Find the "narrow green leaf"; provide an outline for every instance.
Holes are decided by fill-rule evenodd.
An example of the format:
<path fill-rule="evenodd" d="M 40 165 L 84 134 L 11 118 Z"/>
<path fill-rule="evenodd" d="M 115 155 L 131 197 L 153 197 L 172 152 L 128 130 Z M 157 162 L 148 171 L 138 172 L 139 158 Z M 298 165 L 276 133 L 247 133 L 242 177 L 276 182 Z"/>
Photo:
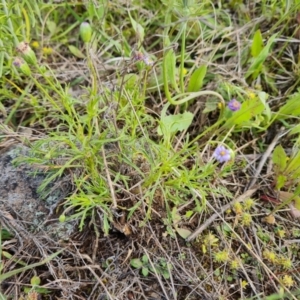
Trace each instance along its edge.
<path fill-rule="evenodd" d="M 76 47 L 72 45 L 69 45 L 68 47 L 71 53 L 75 56 L 79 58 L 80 58 L 84 59 L 85 57 L 85 55 Z"/>
<path fill-rule="evenodd" d="M 263 41 L 261 33 L 262 32 L 258 29 L 255 33 L 253 39 L 252 45 L 251 48 L 251 53 L 252 57 L 257 57 L 261 52 L 263 48 Z"/>
<path fill-rule="evenodd" d="M 267 100 L 269 96 L 267 93 L 263 92 L 259 92 L 258 95 L 258 97 L 263 104 L 265 109 L 264 110 L 264 115 L 266 116 L 267 120 L 268 123 L 271 120 L 272 114 L 271 110 L 268 103 L 267 104 Z"/>
<path fill-rule="evenodd" d="M 0 55 L 0 78 L 2 78 L 3 72 L 4 57 L 4 52 L 1 52 Z M 0 109 L 2 110 L 4 106 L 0 103 Z"/>
<path fill-rule="evenodd" d="M 0 282 L 10 277 L 27 270 L 32 269 L 34 268 L 42 265 L 45 264 L 50 261 L 62 252 L 65 250 L 63 249 L 61 250 L 56 252 L 45 259 L 43 261 L 29 265 L 26 266 L 18 269 L 13 270 L 3 274 L 0 274 Z"/>
<path fill-rule="evenodd" d="M 176 56 L 174 51 L 172 50 L 174 49 L 170 49 L 166 54 L 164 57 L 164 62 L 163 62 L 165 65 L 167 77 L 169 82 L 174 89 L 178 92 L 179 92 L 179 89 L 177 84 L 176 75 L 177 71 L 176 70 Z"/>
<path fill-rule="evenodd" d="M 297 154 L 290 158 L 290 159 L 285 170 L 285 174 L 289 174 L 289 173 L 293 176 L 295 172 L 299 172 L 300 168 L 300 151 L 298 151 Z"/>
<path fill-rule="evenodd" d="M 103 223 L 103 231 L 106 237 L 109 233 L 110 227 L 109 221 L 109 219 L 107 215 L 107 214 L 104 214 Z"/>
<path fill-rule="evenodd" d="M 269 40 L 267 44 L 259 54 L 257 57 L 254 57 L 251 65 L 245 75 L 246 80 L 248 78 L 256 72 L 257 72 L 257 69 L 260 69 L 268 56 L 270 52 L 271 47 L 273 44 L 276 37 L 276 34 L 274 34 Z M 255 78 L 253 75 L 253 79 L 254 79 L 259 75 L 257 74 Z"/>
<path fill-rule="evenodd" d="M 289 134 L 291 135 L 294 134 L 299 134 L 300 132 L 300 124 L 297 125 L 293 128 L 291 130 Z"/>
<path fill-rule="evenodd" d="M 295 93 L 297 94 L 292 95 L 286 103 L 285 105 L 281 106 L 276 116 L 276 119 L 278 119 L 282 120 L 288 118 L 289 118 L 292 116 L 300 116 L 300 104 L 299 106 L 300 100 L 300 92 Z"/>
<path fill-rule="evenodd" d="M 207 66 L 205 64 L 194 71 L 190 79 L 188 87 L 188 92 L 196 92 L 200 90 L 201 90 L 203 83 L 207 70 Z"/>
<path fill-rule="evenodd" d="M 145 34 L 143 26 L 134 20 L 131 15 L 129 11 L 129 15 L 131 22 L 132 26 L 138 38 L 140 43 L 141 43 L 145 40 L 144 39 Z"/>
<path fill-rule="evenodd" d="M 287 157 L 287 156 L 282 146 L 280 145 L 278 145 L 274 150 L 272 155 L 272 159 L 274 166 L 275 164 L 276 169 L 276 173 L 281 172 L 283 172 L 286 167 Z"/>

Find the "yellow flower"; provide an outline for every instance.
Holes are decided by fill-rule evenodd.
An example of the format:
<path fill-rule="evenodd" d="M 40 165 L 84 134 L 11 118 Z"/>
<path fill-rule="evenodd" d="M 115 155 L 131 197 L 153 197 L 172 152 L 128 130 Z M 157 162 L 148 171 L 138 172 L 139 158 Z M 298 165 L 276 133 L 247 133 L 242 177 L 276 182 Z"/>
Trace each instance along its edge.
<path fill-rule="evenodd" d="M 53 52 L 53 48 L 49 47 L 43 47 L 43 54 L 46 55 L 51 55 Z"/>
<path fill-rule="evenodd" d="M 268 250 L 265 250 L 263 253 L 263 257 L 269 261 L 273 263 L 275 263 L 278 259 L 276 255 L 277 254 Z"/>
<path fill-rule="evenodd" d="M 205 254 L 207 251 L 207 249 L 215 246 L 218 246 L 218 241 L 219 241 L 214 234 L 213 234 L 209 232 L 205 237 L 204 236 L 202 247 L 202 252 Z"/>
<path fill-rule="evenodd" d="M 220 109 L 224 108 L 224 104 L 221 102 L 218 103 L 218 108 Z"/>
<path fill-rule="evenodd" d="M 246 288 L 248 286 L 248 282 L 244 280 L 241 282 L 241 285 L 242 289 Z"/>
<path fill-rule="evenodd" d="M 38 41 L 33 41 L 31 44 L 32 47 L 36 49 L 38 49 L 40 46 Z"/>
<path fill-rule="evenodd" d="M 240 202 L 236 202 L 233 204 L 233 208 L 235 212 L 237 215 L 241 215 L 243 213 L 243 209 L 241 204 Z"/>
<path fill-rule="evenodd" d="M 255 93 L 251 92 L 250 93 L 249 91 L 248 96 L 250 99 L 254 99 L 256 97 Z"/>
<path fill-rule="evenodd" d="M 277 233 L 277 234 L 280 238 L 284 238 L 286 234 L 285 230 L 279 229 L 278 229 L 276 233 Z"/>
<path fill-rule="evenodd" d="M 225 250 L 215 253 L 215 261 L 218 262 L 227 262 L 229 259 L 229 252 L 226 250 Z"/>
<path fill-rule="evenodd" d="M 255 205 L 255 201 L 251 198 L 249 198 L 244 201 L 244 205 L 243 205 L 245 210 L 249 210 Z"/>
<path fill-rule="evenodd" d="M 237 258 L 233 260 L 230 262 L 230 267 L 232 270 L 236 270 L 240 268 L 240 264 L 238 259 Z"/>
<path fill-rule="evenodd" d="M 286 275 L 282 278 L 282 282 L 285 287 L 289 288 L 293 286 L 294 284 L 294 282 L 291 276 L 287 275 Z"/>
<path fill-rule="evenodd" d="M 288 269 L 292 268 L 293 264 L 292 262 L 289 258 L 281 257 L 280 258 L 276 260 L 279 260 L 277 261 L 279 265 L 281 265 L 284 269 Z"/>
<path fill-rule="evenodd" d="M 250 214 L 248 213 L 243 213 L 242 216 L 242 220 L 241 218 L 242 225 L 247 226 L 249 226 L 251 224 L 252 220 L 252 218 Z"/>

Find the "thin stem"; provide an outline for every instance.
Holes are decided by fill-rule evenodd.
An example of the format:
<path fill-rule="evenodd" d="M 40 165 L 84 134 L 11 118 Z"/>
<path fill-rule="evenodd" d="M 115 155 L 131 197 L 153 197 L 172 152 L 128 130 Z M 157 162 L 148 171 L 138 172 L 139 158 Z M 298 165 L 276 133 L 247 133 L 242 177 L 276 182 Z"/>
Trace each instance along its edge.
<path fill-rule="evenodd" d="M 167 12 L 165 18 L 165 22 L 164 37 L 163 41 L 164 47 L 164 51 L 163 68 L 163 77 L 164 89 L 165 95 L 170 103 L 173 101 L 171 95 L 169 91 L 168 81 L 167 72 L 167 61 L 166 57 L 169 50 L 168 48 L 170 44 L 170 41 L 168 35 L 170 26 L 167 26 L 170 24 L 171 20 L 171 16 L 169 12 Z"/>
<path fill-rule="evenodd" d="M 6 125 L 8 125 L 18 109 L 20 105 L 24 100 L 24 97 L 29 94 L 28 93 L 30 88 L 30 87 L 28 84 L 25 89 L 19 97 L 13 108 L 10 112 L 9 116 L 6 119 L 4 123 Z"/>
<path fill-rule="evenodd" d="M 180 87 L 181 93 L 184 93 L 184 68 L 185 54 L 185 50 L 186 32 L 186 23 L 183 23 L 182 37 L 181 48 L 181 55 L 180 72 Z"/>

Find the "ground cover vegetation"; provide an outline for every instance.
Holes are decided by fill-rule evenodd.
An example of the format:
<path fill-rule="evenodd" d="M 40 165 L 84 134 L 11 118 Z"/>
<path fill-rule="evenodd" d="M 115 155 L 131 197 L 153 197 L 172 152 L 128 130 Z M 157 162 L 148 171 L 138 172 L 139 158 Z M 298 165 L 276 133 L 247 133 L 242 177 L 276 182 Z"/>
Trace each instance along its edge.
<path fill-rule="evenodd" d="M 26 163 L 36 169 L 31 176 L 41 173 L 46 177 L 37 192 L 42 202 L 63 181 L 68 195 L 56 203 L 51 212 L 52 222 L 70 225 L 70 236 L 55 238 L 38 226 L 34 229 L 12 212 L 1 212 L 0 260 L 1 299 L 299 299 L 300 274 L 299 270 L 300 162 L 299 146 L 300 140 L 299 42 L 300 34 L 300 0 L 224 1 L 172 0 L 152 1 L 101 0 L 71 1 L 29 1 L 1 0 L 0 65 L 1 86 L 0 101 L 0 146 L 2 150 L 13 143 L 27 146 L 29 151 L 13 160 L 16 166 Z"/>

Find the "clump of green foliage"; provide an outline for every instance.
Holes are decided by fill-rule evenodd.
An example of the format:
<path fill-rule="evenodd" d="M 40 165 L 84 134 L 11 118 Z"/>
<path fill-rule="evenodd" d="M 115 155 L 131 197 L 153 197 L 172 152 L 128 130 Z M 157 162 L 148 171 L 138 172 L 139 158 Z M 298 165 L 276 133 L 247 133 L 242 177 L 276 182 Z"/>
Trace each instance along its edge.
<path fill-rule="evenodd" d="M 3 124 L 17 131 L 20 126 L 43 132 L 38 138 L 24 141 L 31 148 L 31 156 L 19 158 L 16 163 L 25 162 L 39 166 L 48 174 L 39 191 L 43 197 L 51 192 L 49 185 L 69 174 L 74 188 L 64 203 L 59 220 L 63 222 L 74 219 L 78 220 L 81 231 L 89 220 L 97 227 L 96 218 L 100 218 L 102 230 L 107 236 L 118 215 L 126 214 L 126 222 L 136 218 L 140 227 L 159 215 L 164 226 L 164 236 L 187 238 L 192 232 L 189 226 L 195 219 L 206 214 L 208 201 L 216 204 L 216 199 L 234 197 L 235 190 L 227 179 L 234 178 L 246 161 L 237 156 L 248 156 L 252 143 L 269 133 L 274 126 L 280 125 L 284 134 L 288 133 L 293 153 L 289 158 L 283 145 L 278 145 L 273 153 L 275 191 L 290 193 L 290 197 L 274 210 L 278 210 L 294 201 L 299 210 L 299 139 L 300 93 L 297 89 L 298 79 L 293 79 L 299 68 L 295 58 L 285 57 L 289 47 L 288 40 L 282 42 L 281 36 L 291 21 L 286 12 L 297 13 L 299 6 L 298 0 L 292 5 L 283 1 L 262 1 L 258 8 L 266 24 L 250 26 L 251 16 L 241 1 L 220 1 L 215 4 L 211 1 L 163 0 L 159 6 L 148 1 L 142 4 L 133 0 L 131 9 L 125 9 L 118 3 L 102 0 L 96 6 L 93 0 L 83 4 L 77 4 L 7 1 L 3 0 L 1 16 L 3 27 L 1 34 L 0 75 L 3 88 L 0 100 L 0 110 L 3 114 Z M 239 258 L 226 248 L 237 235 L 235 229 L 249 231 L 257 221 L 254 200 L 250 199 L 234 205 L 234 221 L 223 225 L 218 234 L 223 237 L 222 246 L 214 233 L 206 234 L 201 245 L 203 254 L 210 252 L 217 267 L 216 278 L 222 280 L 219 267 L 228 264 L 234 275 L 226 277 L 230 281 L 237 277 L 236 270 L 249 263 L 250 259 L 244 251 Z M 170 278 L 171 267 L 163 259 L 153 264 L 146 255 L 131 260 L 131 267 L 140 268 L 144 277 L 151 273 L 161 275 L 166 279 Z M 288 256 L 276 255 L 273 250 L 264 250 L 261 259 L 275 267 L 289 269 L 292 263 Z M 293 287 L 293 279 L 286 275 L 277 280 L 287 289 Z M 258 238 L 263 245 L 272 239 L 259 228 Z M 277 80 L 285 77 L 291 64 L 294 68 L 286 86 Z M 234 27 L 244 29 L 238 34 L 239 45 L 233 37 Z M 283 238 L 288 230 L 277 229 L 277 238 Z M 276 98 L 281 88 L 284 95 L 279 103 Z M 262 141 L 259 146 L 263 153 L 268 146 Z M 243 186 L 246 182 L 242 180 L 234 185 Z M 163 212 L 163 218 L 157 211 L 158 206 Z M 57 66 L 67 61 L 63 69 Z M 236 67 L 226 70 L 226 64 Z M 248 285 L 242 282 L 242 290 Z M 36 292 L 40 287 L 35 284 Z"/>

